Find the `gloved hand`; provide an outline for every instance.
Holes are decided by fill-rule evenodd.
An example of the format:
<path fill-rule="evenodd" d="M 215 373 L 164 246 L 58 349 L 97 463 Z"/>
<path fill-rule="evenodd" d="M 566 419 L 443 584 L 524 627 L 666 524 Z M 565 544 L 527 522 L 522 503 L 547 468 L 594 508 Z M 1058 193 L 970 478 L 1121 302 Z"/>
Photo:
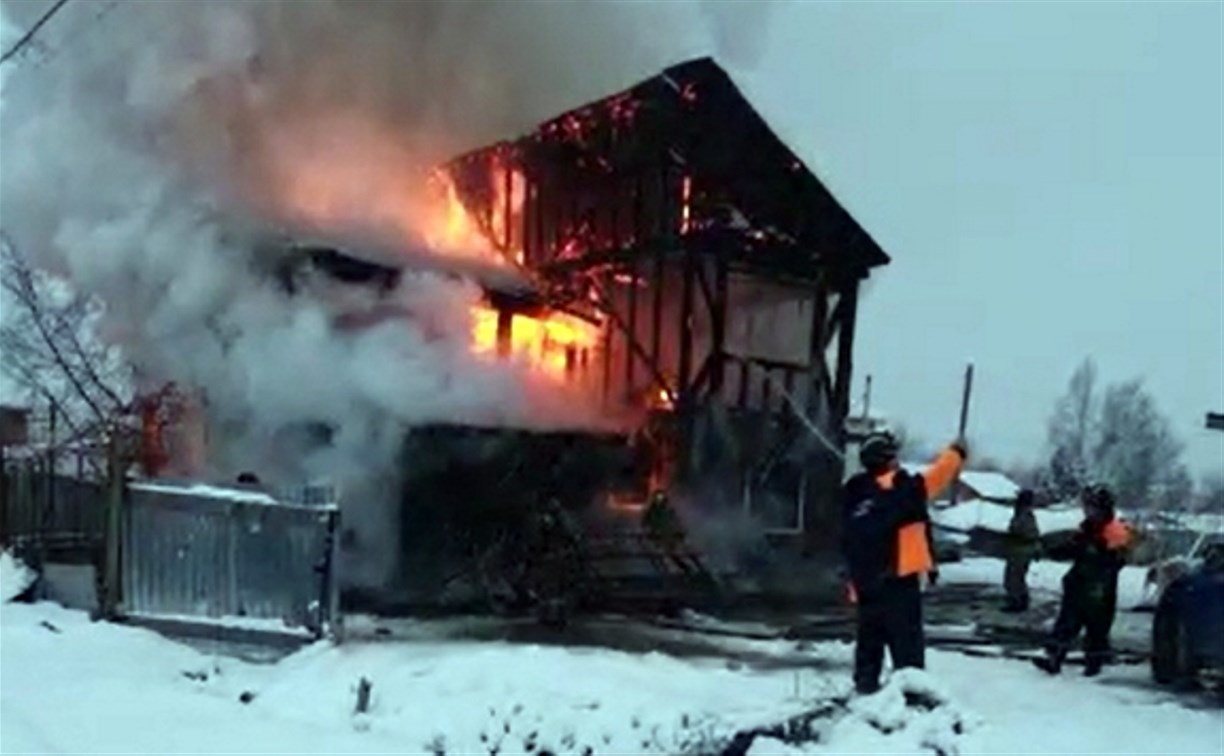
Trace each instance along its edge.
<path fill-rule="evenodd" d="M 932 569 L 928 574 L 929 583 L 932 587 L 938 584 L 939 576 L 939 569 Z"/>
<path fill-rule="evenodd" d="M 962 460 L 968 460 L 969 450 L 967 440 L 961 437 L 953 441 L 950 447 L 962 457 Z"/>

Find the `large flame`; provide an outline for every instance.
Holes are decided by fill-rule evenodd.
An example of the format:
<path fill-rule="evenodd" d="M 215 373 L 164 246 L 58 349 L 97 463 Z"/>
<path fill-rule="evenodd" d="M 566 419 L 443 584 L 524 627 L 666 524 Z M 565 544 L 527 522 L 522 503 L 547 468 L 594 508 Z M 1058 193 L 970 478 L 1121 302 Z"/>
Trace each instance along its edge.
<path fill-rule="evenodd" d="M 272 146 L 279 178 L 273 209 L 287 219 L 321 230 L 361 230 L 399 240 L 408 250 L 422 247 L 440 257 L 502 265 L 525 263 L 522 223 L 527 184 L 523 174 L 501 158 L 491 162 L 487 179 L 492 201 L 485 214 L 475 213 L 466 205 L 454 177 L 445 168 L 423 173 L 408 149 L 392 136 L 366 121 L 335 116 L 294 123 L 278 136 Z M 485 306 L 472 307 L 472 352 L 482 356 L 518 359 L 549 378 L 568 379 L 593 362 L 593 351 L 599 340 L 600 327 L 580 318 L 557 312 L 538 317 L 517 313 L 510 316 L 508 343 L 499 344 L 498 312 Z"/>
<path fill-rule="evenodd" d="M 302 117 L 267 138 L 266 151 L 274 180 L 255 201 L 288 223 L 321 232 L 355 233 L 415 251 L 425 250 L 440 257 L 499 265 L 522 260 L 521 217 L 527 188 L 522 173 L 498 162 L 490 166 L 489 181 L 494 193 L 490 215 L 478 218 L 465 207 L 453 178 L 444 169 L 424 170 L 423 159 L 393 133 L 358 116 L 331 114 L 313 119 Z"/>
<path fill-rule="evenodd" d="M 592 362 L 592 354 L 598 343 L 600 330 L 598 326 L 583 319 L 565 313 L 555 312 L 535 317 L 520 313 L 508 314 L 510 323 L 508 343 L 500 344 L 498 330 L 499 314 L 497 310 L 483 306 L 476 306 L 471 309 L 473 353 L 496 358 L 507 352 L 509 357 L 520 360 L 550 378 L 565 379 L 575 375 Z"/>
<path fill-rule="evenodd" d="M 431 249 L 443 254 L 465 251 L 477 252 L 484 258 L 501 263 L 512 261 L 521 265 L 524 261 L 521 233 L 515 233 L 520 228 L 527 183 L 522 173 L 495 163 L 490 170 L 489 180 L 494 189 L 490 215 L 487 224 L 482 224 L 464 205 L 454 180 L 445 169 L 437 169 L 431 174 L 429 182 L 430 195 L 426 204 L 426 211 L 420 221 L 420 232 Z"/>

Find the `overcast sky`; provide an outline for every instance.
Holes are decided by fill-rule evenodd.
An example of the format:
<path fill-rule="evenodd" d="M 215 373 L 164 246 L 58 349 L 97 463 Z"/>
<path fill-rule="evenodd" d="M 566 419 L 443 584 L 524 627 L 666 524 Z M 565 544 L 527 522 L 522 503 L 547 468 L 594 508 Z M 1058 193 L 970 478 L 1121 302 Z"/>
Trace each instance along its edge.
<path fill-rule="evenodd" d="M 874 376 L 874 402 L 924 437 L 934 441 L 955 433 L 964 363 L 977 363 L 970 431 L 982 453 L 1008 460 L 1034 458 L 1043 446 L 1045 419 L 1078 362 L 1094 355 L 1104 381 L 1143 376 L 1187 445 L 1188 461 L 1198 473 L 1224 467 L 1224 434 L 1203 429 L 1206 411 L 1224 411 L 1224 165 L 1222 161 L 1222 3 L 1053 3 L 858 2 L 839 4 L 796 3 L 776 6 L 765 57 L 757 69 L 739 77 L 759 108 L 894 260 L 875 272 L 861 305 L 856 355 L 856 394 L 868 372 Z"/>

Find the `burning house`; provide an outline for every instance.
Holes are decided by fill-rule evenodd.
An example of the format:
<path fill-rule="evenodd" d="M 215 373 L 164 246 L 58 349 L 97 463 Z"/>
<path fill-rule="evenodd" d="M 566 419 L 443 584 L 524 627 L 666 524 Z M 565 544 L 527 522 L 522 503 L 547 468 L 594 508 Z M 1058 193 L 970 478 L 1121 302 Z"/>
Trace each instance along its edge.
<path fill-rule="evenodd" d="M 795 417 L 800 412 L 838 444 L 849 404 L 855 316 L 860 282 L 889 258 L 797 157 L 770 130 L 719 66 L 707 58 L 675 66 L 631 89 L 554 118 L 526 136 L 463 155 L 445 167 L 464 206 L 503 254 L 527 273 L 553 317 L 566 317 L 568 338 L 535 337 L 551 322 L 506 305 L 487 317 L 476 337 L 482 346 L 514 350 L 521 344 L 539 345 L 551 371 L 589 386 L 602 405 L 620 414 L 637 411 L 663 442 L 654 485 L 696 491 L 717 478 L 724 500 L 753 510 L 775 529 L 811 534 L 821 530 L 822 506 L 840 477 L 840 464 Z"/>
<path fill-rule="evenodd" d="M 392 553 L 377 577 L 360 581 L 376 601 L 428 601 L 446 592 L 464 572 L 513 572 L 530 514 L 555 504 L 577 516 L 586 531 L 636 519 L 651 490 L 669 490 L 690 522 L 745 516 L 773 542 L 815 548 L 832 542 L 850 395 L 855 322 L 860 284 L 889 258 L 793 152 L 780 141 L 716 62 L 703 58 L 672 67 L 634 87 L 553 118 L 524 136 L 471 151 L 437 168 L 430 179 L 439 204 L 422 227 L 431 247 L 464 252 L 416 259 L 371 248 L 283 241 L 268 255 L 283 292 L 325 303 L 336 332 L 359 334 L 400 319 L 424 322 L 425 340 L 435 326 L 400 295 L 405 277 L 423 274 L 475 283 L 463 322 L 471 358 L 513 364 L 569 415 L 565 423 L 527 423 L 504 417 L 457 417 L 408 424 L 396 481 L 369 487 L 399 487 L 392 504 L 346 529 L 341 551 Z M 298 430 L 308 446 L 327 447 L 333 428 L 323 421 Z M 184 446 L 199 449 L 198 433 Z M 148 445 L 163 457 L 165 443 Z"/>
<path fill-rule="evenodd" d="M 475 274 L 485 295 L 471 310 L 471 349 L 490 359 L 515 359 L 610 422 L 613 432 L 518 433 L 441 424 L 412 430 L 406 443 L 398 568 L 393 582 L 409 592 L 442 590 L 445 570 L 436 566 L 469 547 L 473 529 L 485 532 L 476 542 L 495 543 L 498 517 L 554 499 L 571 509 L 633 508 L 653 489 L 674 491 L 692 514 L 748 513 L 769 535 L 810 545 L 828 543 L 834 521 L 831 508 L 844 471 L 837 450 L 843 442 L 851 381 L 855 321 L 860 283 L 889 258 L 792 151 L 775 136 L 721 68 L 708 58 L 672 67 L 635 87 L 558 116 L 523 137 L 469 152 L 440 167 L 434 178 L 448 205 L 447 233 L 493 251 Z M 399 271 L 322 247 L 303 254 L 335 279 L 389 289 Z M 355 327 L 388 313 L 368 308 L 345 322 Z"/>

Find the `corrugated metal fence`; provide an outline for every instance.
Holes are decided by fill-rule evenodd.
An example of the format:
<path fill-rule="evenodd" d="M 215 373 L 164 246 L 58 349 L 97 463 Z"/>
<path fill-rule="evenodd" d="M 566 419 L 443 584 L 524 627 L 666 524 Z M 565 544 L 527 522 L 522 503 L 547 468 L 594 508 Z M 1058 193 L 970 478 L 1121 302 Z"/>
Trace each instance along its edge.
<path fill-rule="evenodd" d="M 232 622 L 248 627 L 303 630 L 319 637 L 331 631 L 338 616 L 338 593 L 333 574 L 339 511 L 334 501 L 307 505 L 286 503 L 255 492 L 138 484 L 130 486 L 125 509 L 122 552 L 122 613 L 133 617 Z"/>

